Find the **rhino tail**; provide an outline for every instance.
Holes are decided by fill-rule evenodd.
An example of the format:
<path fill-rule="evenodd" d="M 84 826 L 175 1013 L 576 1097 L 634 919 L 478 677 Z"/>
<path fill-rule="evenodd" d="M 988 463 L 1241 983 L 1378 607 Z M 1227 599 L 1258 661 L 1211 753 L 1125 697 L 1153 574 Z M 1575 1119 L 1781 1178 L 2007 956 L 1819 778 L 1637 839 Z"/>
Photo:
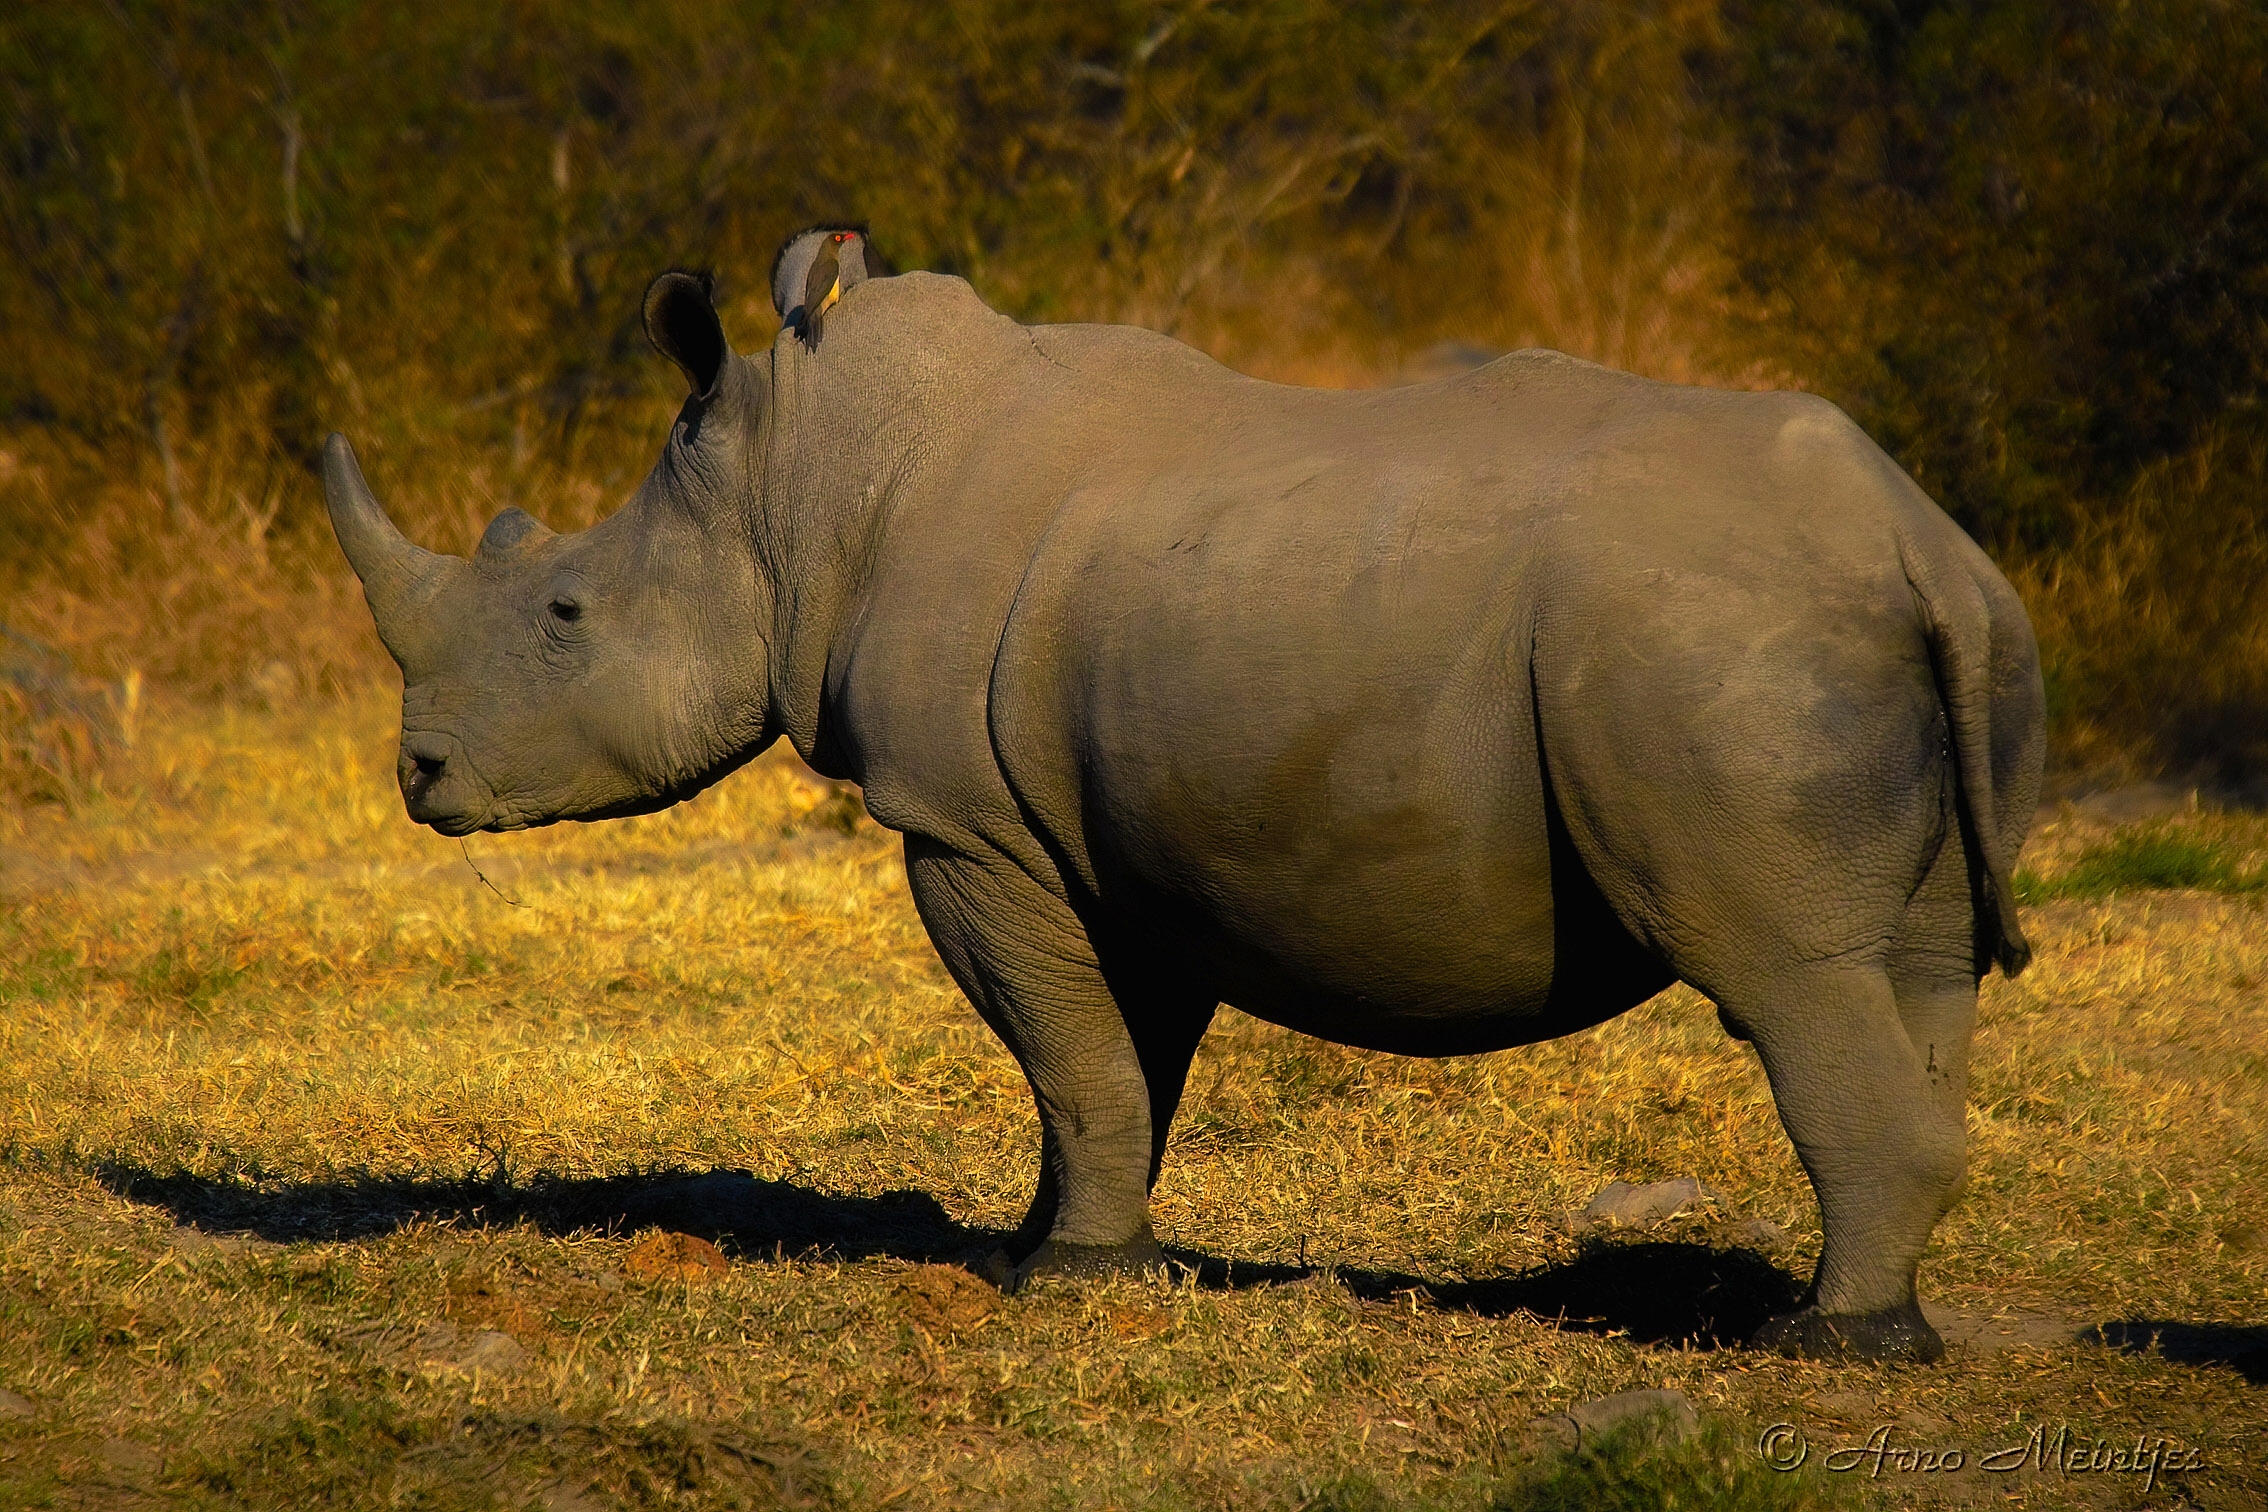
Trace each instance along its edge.
<path fill-rule="evenodd" d="M 1906 574 L 1919 606 L 1939 694 L 1947 718 L 1964 835 L 1982 861 L 1989 884 L 1979 897 L 1978 946 L 2010 977 L 2021 973 L 2034 952 L 2021 927 L 2012 876 L 2025 827 L 2008 825 L 2036 798 L 2021 791 L 2037 740 L 2040 706 L 2037 654 L 2023 610 L 2010 589 L 1994 595 L 1968 563 L 1908 538 L 1900 542 Z M 2010 697 L 2012 683 L 2030 697 Z M 1984 573 L 1994 569 L 1977 554 Z"/>

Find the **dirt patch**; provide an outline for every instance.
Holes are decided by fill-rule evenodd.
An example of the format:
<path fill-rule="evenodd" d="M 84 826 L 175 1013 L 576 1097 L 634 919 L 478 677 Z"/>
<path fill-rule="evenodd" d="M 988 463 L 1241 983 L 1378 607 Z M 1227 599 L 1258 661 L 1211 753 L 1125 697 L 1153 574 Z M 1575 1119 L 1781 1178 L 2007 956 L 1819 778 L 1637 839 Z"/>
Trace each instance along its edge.
<path fill-rule="evenodd" d="M 906 1318 L 938 1335 L 970 1331 L 999 1311 L 1004 1302 L 999 1289 L 963 1268 L 945 1265 L 918 1265 L 909 1270 L 899 1290 Z"/>
<path fill-rule="evenodd" d="M 2035 1309 L 2012 1306 L 1981 1312 L 1944 1308 L 1924 1303 L 1924 1314 L 1944 1339 L 1949 1349 L 1963 1349 L 1980 1354 L 1994 1354 L 2016 1349 L 2056 1349 L 2076 1342 L 2088 1325 Z"/>
<path fill-rule="evenodd" d="M 171 1230 L 170 1243 L 177 1253 L 185 1256 L 204 1254 L 227 1256 L 250 1253 L 278 1251 L 284 1247 L 248 1232 L 210 1232 L 189 1224 L 178 1224 Z"/>
<path fill-rule="evenodd" d="M 1160 1337 L 1173 1330 L 1178 1320 L 1173 1312 L 1165 1308 L 1138 1306 L 1121 1306 L 1110 1309 L 1106 1316 L 1111 1333 L 1121 1340 L 1138 1341 Z"/>
<path fill-rule="evenodd" d="M 693 1235 L 666 1231 L 653 1234 L 636 1245 L 624 1261 L 623 1272 L 633 1279 L 647 1282 L 670 1281 L 703 1284 L 722 1279 L 729 1271 L 729 1261 L 713 1243 Z"/>

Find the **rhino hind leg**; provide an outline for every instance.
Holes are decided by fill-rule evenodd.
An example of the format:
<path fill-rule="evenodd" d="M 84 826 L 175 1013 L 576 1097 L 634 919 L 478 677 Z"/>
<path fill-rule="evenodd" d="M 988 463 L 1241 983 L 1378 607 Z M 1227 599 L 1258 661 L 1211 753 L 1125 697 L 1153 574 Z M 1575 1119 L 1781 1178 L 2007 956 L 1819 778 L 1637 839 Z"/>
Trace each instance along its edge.
<path fill-rule="evenodd" d="M 1018 1061 L 1032 1087 L 1041 1125 L 1041 1170 L 1032 1206 L 1008 1245 L 981 1268 L 1010 1292 L 1041 1275 L 1089 1276 L 1158 1270 L 1166 1263 L 1148 1219 L 1148 1195 L 1194 1050 L 1214 1006 L 1134 977 L 1107 977 L 1079 920 L 1067 905 L 1005 858 L 968 857 L 928 841 L 908 839 L 908 877 L 923 922 L 957 984 Z"/>
<path fill-rule="evenodd" d="M 1929 1234 L 1965 1186 L 1965 1102 L 1978 981 L 1972 891 L 1964 847 L 1948 838 L 1910 901 L 1882 966 L 1827 967 L 1803 987 L 1806 1003 L 1779 1010 L 1760 1047 L 1785 1124 L 1820 1197 L 1826 1242 L 1806 1308 L 1769 1322 L 1750 1341 L 1758 1348 L 1803 1356 L 1931 1362 L 1943 1356 L 1944 1343 L 1920 1311 L 1914 1274 Z"/>
<path fill-rule="evenodd" d="M 1699 603 L 1652 657 L 1611 664 L 1574 642 L 1539 680 L 1539 715 L 1555 799 L 1584 864 L 1631 931 L 1653 944 L 1677 975 L 1713 998 L 1729 1031 L 1753 1045 L 1767 1073 L 1779 1116 L 1818 1198 L 1824 1242 L 1805 1308 L 1761 1332 L 1759 1344 L 1830 1357 L 1935 1358 L 1944 1347 L 1919 1311 L 1915 1274 L 1935 1225 L 1962 1189 L 1966 1148 L 1961 1114 L 1975 986 L 1976 916 L 1939 695 L 1905 646 L 1904 610 L 1887 599 L 1878 612 L 1808 635 L 1742 641 L 1743 623 Z M 1583 697 L 1584 689 L 1620 677 L 1617 697 Z"/>
<path fill-rule="evenodd" d="M 1955 1204 L 1964 1188 L 1968 1063 L 1977 1005 L 1979 967 L 1972 882 L 1965 847 L 1949 836 L 1907 908 L 1886 969 L 1906 1043 L 1921 1063 L 1920 1115 L 1923 1145 L 1938 1170 L 1923 1186 L 1938 1193 L 1931 1225 Z M 1925 1317 L 1909 1282 L 1908 1300 L 1875 1312 L 1841 1317 L 1812 1308 L 1767 1323 L 1750 1342 L 1757 1347 L 1789 1355 L 1930 1363 L 1945 1355 L 1943 1340 Z"/>
<path fill-rule="evenodd" d="M 1917 1043 L 1885 967 L 1878 961 L 1825 962 L 1783 974 L 1762 1003 L 1727 1003 L 1733 1017 L 1747 1028 L 1766 1068 L 1780 1117 L 1819 1198 L 1824 1242 L 1805 1308 L 1767 1323 L 1751 1341 L 1760 1348 L 1814 1357 L 1933 1361 L 1943 1354 L 1942 1342 L 1920 1312 L 1916 1287 L 1917 1266 L 1933 1228 L 1961 1190 L 1965 1160 L 1961 1124 L 1944 1116 L 1940 1088 L 1966 1067 L 1965 1035 L 1957 1052 L 1946 1034 Z"/>

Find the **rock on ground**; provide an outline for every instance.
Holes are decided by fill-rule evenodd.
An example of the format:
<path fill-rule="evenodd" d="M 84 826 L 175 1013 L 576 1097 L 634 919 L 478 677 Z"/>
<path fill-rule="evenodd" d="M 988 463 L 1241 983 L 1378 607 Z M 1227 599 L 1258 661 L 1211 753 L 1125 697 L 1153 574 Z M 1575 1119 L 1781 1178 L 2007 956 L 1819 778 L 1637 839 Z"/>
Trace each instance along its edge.
<path fill-rule="evenodd" d="M 491 1329 L 466 1331 L 447 1321 L 436 1321 L 423 1330 L 414 1347 L 415 1356 L 427 1363 L 493 1375 L 506 1375 L 520 1368 L 529 1359 L 526 1348 L 508 1333 Z"/>
<path fill-rule="evenodd" d="M 1617 1180 L 1602 1189 L 1579 1214 L 1580 1226 L 1604 1228 L 1647 1228 L 1698 1205 L 1718 1202 L 1717 1194 L 1693 1177 L 1685 1176 L 1658 1182 L 1637 1185 Z"/>
<path fill-rule="evenodd" d="M 1729 1223 L 1711 1234 L 1711 1239 L 1721 1245 L 1755 1250 L 1768 1256 L 1778 1256 L 1793 1248 L 1794 1239 L 1784 1227 L 1768 1219 L 1749 1218 Z"/>

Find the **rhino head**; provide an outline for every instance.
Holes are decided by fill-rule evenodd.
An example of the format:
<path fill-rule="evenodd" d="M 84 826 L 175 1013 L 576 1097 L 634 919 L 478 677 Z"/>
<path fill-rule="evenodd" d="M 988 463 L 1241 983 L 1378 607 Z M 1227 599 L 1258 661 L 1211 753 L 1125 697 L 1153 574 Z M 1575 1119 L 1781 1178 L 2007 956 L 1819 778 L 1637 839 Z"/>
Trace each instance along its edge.
<path fill-rule="evenodd" d="M 629 500 L 607 519 L 580 534 L 557 535 L 515 507 L 489 524 L 471 560 L 428 552 L 403 537 L 373 495 L 344 436 L 330 436 L 323 461 L 329 516 L 405 685 L 397 777 L 410 817 L 448 835 L 649 812 L 690 796 L 760 752 L 776 733 L 767 693 L 769 591 L 756 569 L 754 462 L 763 395 L 750 363 L 729 348 L 703 278 L 668 272 L 648 288 L 644 312 L 648 337 L 685 372 L 691 388 L 658 463 Z"/>

